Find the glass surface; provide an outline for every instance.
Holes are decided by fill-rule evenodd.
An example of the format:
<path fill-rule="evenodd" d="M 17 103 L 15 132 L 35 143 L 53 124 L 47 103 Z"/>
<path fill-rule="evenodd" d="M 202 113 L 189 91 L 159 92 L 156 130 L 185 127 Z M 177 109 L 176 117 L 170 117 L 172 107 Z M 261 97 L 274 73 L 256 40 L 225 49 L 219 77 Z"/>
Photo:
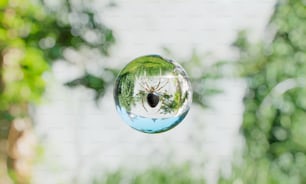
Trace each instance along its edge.
<path fill-rule="evenodd" d="M 175 62 L 163 58 L 157 55 L 150 55 L 137 58 L 125 66 L 118 76 L 116 82 L 114 92 L 114 96 L 117 110 L 125 122 L 134 129 L 147 133 L 157 133 L 169 130 L 181 122 L 188 113 L 192 99 L 192 92 L 190 82 L 183 68 Z"/>

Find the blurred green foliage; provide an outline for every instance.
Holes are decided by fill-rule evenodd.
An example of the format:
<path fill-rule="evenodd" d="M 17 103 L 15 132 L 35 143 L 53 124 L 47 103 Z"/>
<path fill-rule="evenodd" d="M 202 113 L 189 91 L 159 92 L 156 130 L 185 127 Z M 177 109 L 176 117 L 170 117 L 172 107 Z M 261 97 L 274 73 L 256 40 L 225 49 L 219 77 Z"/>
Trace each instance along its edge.
<path fill-rule="evenodd" d="M 276 4 L 274 13 L 269 24 L 269 31 L 274 31 L 271 40 L 266 40 L 260 43 L 254 44 L 250 43 L 247 39 L 246 32 L 241 31 L 234 45 L 239 49 L 240 57 L 238 64 L 239 71 L 247 82 L 247 92 L 244 98 L 245 111 L 243 117 L 243 123 L 241 129 L 246 141 L 246 149 L 244 153 L 244 164 L 234 164 L 234 172 L 231 180 L 221 179 L 219 183 L 246 183 L 251 184 L 255 183 L 268 184 L 297 184 L 306 183 L 306 87 L 306 9 L 305 1 L 297 0 L 287 1 L 281 0 Z"/>
<path fill-rule="evenodd" d="M 21 118 L 30 119 L 29 105 L 33 103 L 39 102 L 45 90 L 45 85 L 44 74 L 56 60 L 64 59 L 64 52 L 66 48 L 77 52 L 82 49 L 96 49 L 103 56 L 108 55 L 108 49 L 115 41 L 112 31 L 103 24 L 93 8 L 83 1 L 52 1 L 53 7 L 44 0 L 1 0 L 0 3 L 0 139 L 1 145 L 6 145 L 9 143 L 9 148 L 15 148 L 21 136 L 25 131 L 29 131 L 27 126 L 22 127 L 15 131 L 9 131 L 12 123 L 16 119 Z M 11 178 L 17 183 L 29 183 L 30 177 L 29 171 L 25 171 L 18 170 L 16 166 L 18 162 L 25 163 L 26 167 L 31 164 L 26 162 L 23 155 L 13 153 L 5 148 L 1 148 L 0 153 L 0 168 L 1 176 L 6 177 L 6 172 L 10 173 Z M 69 86 L 82 85 L 94 89 L 100 96 L 103 95 L 107 84 L 104 80 L 96 77 L 88 72 L 84 71 L 84 76 L 71 82 Z"/>
<path fill-rule="evenodd" d="M 210 107 L 211 103 L 210 102 L 210 98 L 215 95 L 223 92 L 222 87 L 218 86 L 218 81 L 226 75 L 223 70 L 226 66 L 226 62 L 222 61 L 212 63 L 206 62 L 209 61 L 210 54 L 207 54 L 204 56 L 199 55 L 195 50 L 190 58 L 179 61 L 179 62 L 183 67 L 186 71 L 190 79 L 192 87 L 193 93 L 193 103 L 199 105 L 204 108 Z"/>
<path fill-rule="evenodd" d="M 124 170 L 120 170 L 107 174 L 103 177 L 94 179 L 91 184 L 119 184 L 123 183 L 136 184 L 205 184 L 204 180 L 193 175 L 191 171 L 189 166 L 183 165 L 184 166 L 160 167 L 155 167 L 149 168 L 141 172 L 135 173 L 131 173 L 131 171 L 125 172 Z"/>
<path fill-rule="evenodd" d="M 95 92 L 95 98 L 96 102 L 98 100 L 104 95 L 105 91 L 106 81 L 102 78 L 86 72 L 83 76 L 66 83 L 65 85 L 70 87 L 74 87 L 82 85 L 83 86 L 89 89 L 93 89 Z"/>
<path fill-rule="evenodd" d="M 0 124 L 1 128 L 0 133 L 1 137 L 7 137 L 8 129 L 10 123 L 14 118 L 19 117 L 28 116 L 27 110 L 20 110 L 21 106 L 27 106 L 27 104 L 39 101 L 45 89 L 45 82 L 42 75 L 49 69 L 51 64 L 55 61 L 62 58 L 64 50 L 68 48 L 77 51 L 84 47 L 98 49 L 101 55 L 108 55 L 108 50 L 115 40 L 112 31 L 103 24 L 93 8 L 83 1 L 55 1 L 56 6 L 51 6 L 42 0 L 38 1 L 26 0 L 1 0 L 0 3 Z M 68 86 L 82 85 L 94 89 L 97 93 L 96 99 L 103 95 L 108 83 L 107 84 L 103 78 L 99 78 L 85 71 L 83 76 L 68 83 Z"/>

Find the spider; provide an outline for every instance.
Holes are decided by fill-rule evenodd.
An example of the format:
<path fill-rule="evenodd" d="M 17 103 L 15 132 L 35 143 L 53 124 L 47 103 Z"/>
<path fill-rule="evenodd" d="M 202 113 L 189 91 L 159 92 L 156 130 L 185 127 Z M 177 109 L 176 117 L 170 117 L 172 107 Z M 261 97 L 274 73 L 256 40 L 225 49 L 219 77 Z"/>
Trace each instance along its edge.
<path fill-rule="evenodd" d="M 161 99 L 161 94 L 160 90 L 164 88 L 168 83 L 168 81 L 167 81 L 162 84 L 163 83 L 159 80 L 156 86 L 150 86 L 147 81 L 142 81 L 139 83 L 140 85 L 145 91 L 140 91 L 140 93 L 139 93 L 142 97 L 146 97 L 146 101 L 151 108 L 155 108 L 157 106 Z M 144 104 L 144 98 L 142 98 L 142 105 L 147 112 L 149 112 L 148 111 Z"/>

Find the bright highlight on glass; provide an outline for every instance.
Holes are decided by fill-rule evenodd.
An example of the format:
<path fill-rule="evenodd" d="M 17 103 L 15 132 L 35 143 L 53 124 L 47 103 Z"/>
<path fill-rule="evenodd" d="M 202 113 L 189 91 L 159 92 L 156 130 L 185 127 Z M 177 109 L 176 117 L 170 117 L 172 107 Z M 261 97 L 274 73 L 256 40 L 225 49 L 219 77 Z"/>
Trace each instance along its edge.
<path fill-rule="evenodd" d="M 157 133 L 166 131 L 178 125 L 185 117 L 189 110 L 192 99 L 192 91 L 190 82 L 184 69 L 177 63 L 163 58 L 157 55 L 149 55 L 137 58 L 125 66 L 118 76 L 116 82 L 114 90 L 114 95 L 117 111 L 126 123 L 133 128 L 139 131 L 147 133 Z"/>

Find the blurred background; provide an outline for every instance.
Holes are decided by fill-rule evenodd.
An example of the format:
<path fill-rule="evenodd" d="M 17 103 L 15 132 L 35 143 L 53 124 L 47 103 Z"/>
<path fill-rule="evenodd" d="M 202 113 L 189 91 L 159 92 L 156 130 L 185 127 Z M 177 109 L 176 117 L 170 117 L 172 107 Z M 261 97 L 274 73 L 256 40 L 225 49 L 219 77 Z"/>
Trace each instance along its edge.
<path fill-rule="evenodd" d="M 263 0 L 255 1 L 233 0 L 229 1 L 195 0 L 186 1 L 136 0 L 125 1 L 121 0 L 88 0 L 0 0 L 0 184 L 18 183 L 25 184 L 81 184 L 158 183 L 249 184 L 301 184 L 306 182 L 306 23 L 306 0 Z M 129 128 L 116 113 L 113 97 L 113 85 L 117 74 L 127 63 L 137 57 L 149 54 L 158 54 L 177 61 L 187 70 L 193 87 L 193 103 L 190 111 L 184 121 L 172 130 L 159 134 L 144 134 Z"/>

